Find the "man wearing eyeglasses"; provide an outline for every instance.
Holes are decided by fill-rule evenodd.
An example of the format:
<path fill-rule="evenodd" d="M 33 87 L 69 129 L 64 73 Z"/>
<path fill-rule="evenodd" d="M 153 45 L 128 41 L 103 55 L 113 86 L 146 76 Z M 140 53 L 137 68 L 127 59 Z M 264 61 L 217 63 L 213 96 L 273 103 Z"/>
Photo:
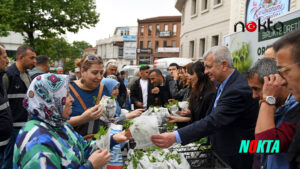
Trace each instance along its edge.
<path fill-rule="evenodd" d="M 269 104 L 273 101 L 272 97 L 276 99 L 279 95 L 275 94 L 279 92 L 282 85 L 287 83 L 288 87 L 294 95 L 296 101 L 300 102 L 300 47 L 300 28 L 287 34 L 279 40 L 273 44 L 276 55 L 278 70 L 279 74 L 274 74 L 264 78 L 263 96 L 266 100 L 261 103 L 260 111 L 264 110 L 263 113 L 259 112 L 259 119 L 263 120 L 263 123 L 256 122 L 261 125 L 256 125 L 256 139 L 262 139 L 267 140 L 271 138 L 276 138 L 276 140 L 280 140 L 280 148 L 279 152 L 288 152 L 287 158 L 289 162 L 291 169 L 300 168 L 300 108 L 286 114 L 287 121 L 283 123 L 278 127 L 276 128 L 274 120 L 270 120 L 274 118 L 274 109 L 276 108 L 273 104 Z M 271 98 L 268 102 L 267 98 Z"/>
<path fill-rule="evenodd" d="M 252 97 L 255 99 L 259 99 L 262 101 L 259 103 L 265 102 L 269 104 L 273 105 L 274 109 L 273 110 L 273 118 L 267 119 L 263 116 L 264 112 L 264 106 L 260 109 L 258 119 L 256 125 L 257 140 L 260 137 L 263 137 L 259 140 L 265 140 L 262 138 L 266 136 L 265 132 L 264 134 L 259 133 L 263 130 L 263 127 L 266 121 L 264 120 L 275 121 L 275 125 L 278 126 L 283 123 L 287 121 L 285 115 L 291 111 L 294 111 L 296 106 L 300 107 L 300 106 L 286 86 L 281 86 L 279 91 L 278 89 L 276 94 L 277 98 L 275 100 L 274 96 L 264 96 L 263 90 L 264 82 L 264 77 L 268 76 L 272 74 L 277 74 L 277 69 L 275 60 L 271 58 L 262 58 L 257 61 L 250 69 L 247 75 L 248 83 L 252 90 Z M 287 169 L 289 168 L 289 163 L 285 157 L 287 153 L 280 153 L 276 154 L 270 155 L 257 154 L 260 159 L 260 168 L 270 169 L 274 168 Z M 273 140 L 277 138 L 269 138 Z"/>

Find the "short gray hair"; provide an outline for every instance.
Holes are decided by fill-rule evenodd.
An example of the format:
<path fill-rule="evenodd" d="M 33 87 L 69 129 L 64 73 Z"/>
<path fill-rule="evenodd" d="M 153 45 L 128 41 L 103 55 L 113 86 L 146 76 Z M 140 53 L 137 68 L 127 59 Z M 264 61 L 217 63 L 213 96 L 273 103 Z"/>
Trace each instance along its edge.
<path fill-rule="evenodd" d="M 274 59 L 270 58 L 264 58 L 257 60 L 254 64 L 249 70 L 246 76 L 247 76 L 248 79 L 253 77 L 256 73 L 258 76 L 259 82 L 263 84 L 264 84 L 264 77 L 269 75 L 278 73 L 277 69 L 276 62 Z"/>
<path fill-rule="evenodd" d="M 219 65 L 220 64 L 224 61 L 228 62 L 228 67 L 230 68 L 234 68 L 233 64 L 233 60 L 232 55 L 230 51 L 227 47 L 223 46 L 215 46 L 211 48 L 204 54 L 204 60 L 209 56 L 207 55 L 213 54 L 213 58 L 215 62 L 216 61 Z"/>

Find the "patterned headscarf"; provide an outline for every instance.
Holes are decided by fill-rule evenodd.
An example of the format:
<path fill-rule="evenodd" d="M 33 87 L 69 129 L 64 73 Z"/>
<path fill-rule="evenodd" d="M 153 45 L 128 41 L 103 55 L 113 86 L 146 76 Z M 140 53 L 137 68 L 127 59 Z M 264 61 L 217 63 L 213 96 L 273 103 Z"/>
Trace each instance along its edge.
<path fill-rule="evenodd" d="M 39 76 L 38 76 L 32 81 L 28 90 L 26 96 L 23 101 L 24 106 L 31 115 L 31 119 L 34 119 L 42 121 L 54 127 L 61 127 L 67 120 L 62 118 L 62 113 L 63 113 L 66 100 L 67 93 L 69 81 L 69 77 L 67 75 L 49 74 L 44 74 Z"/>

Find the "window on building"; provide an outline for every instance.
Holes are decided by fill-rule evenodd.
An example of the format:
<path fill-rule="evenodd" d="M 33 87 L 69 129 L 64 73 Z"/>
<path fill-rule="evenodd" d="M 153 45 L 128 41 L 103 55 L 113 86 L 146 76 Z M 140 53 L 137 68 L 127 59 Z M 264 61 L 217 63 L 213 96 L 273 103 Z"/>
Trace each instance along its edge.
<path fill-rule="evenodd" d="M 193 58 L 195 57 L 194 52 L 194 41 L 190 41 L 190 48 L 189 55 L 192 59 Z"/>
<path fill-rule="evenodd" d="M 156 26 L 156 34 L 158 37 L 160 30 L 160 25 L 158 23 Z"/>
<path fill-rule="evenodd" d="M 219 36 L 217 35 L 213 36 L 212 37 L 212 46 L 218 46 L 219 38 Z"/>
<path fill-rule="evenodd" d="M 123 36 L 123 31 L 121 31 L 121 36 Z"/>
<path fill-rule="evenodd" d="M 143 41 L 140 41 L 140 49 L 143 49 Z"/>
<path fill-rule="evenodd" d="M 167 47 L 167 41 L 163 41 L 163 47 Z"/>
<path fill-rule="evenodd" d="M 201 38 L 200 41 L 200 55 L 202 58 L 205 51 L 205 38 Z"/>
<path fill-rule="evenodd" d="M 173 36 L 176 36 L 177 32 L 177 24 L 173 24 Z"/>
<path fill-rule="evenodd" d="M 174 39 L 172 42 L 172 47 L 176 47 L 176 41 Z"/>
<path fill-rule="evenodd" d="M 193 15 L 197 14 L 197 0 L 192 0 L 191 13 L 191 15 Z"/>
<path fill-rule="evenodd" d="M 151 36 L 152 32 L 152 25 L 149 25 L 148 28 L 148 36 Z"/>
<path fill-rule="evenodd" d="M 168 31 L 168 25 L 166 23 L 164 26 L 164 31 Z"/>
<path fill-rule="evenodd" d="M 222 3 L 222 0 L 214 0 L 214 5 L 217 5 Z"/>
<path fill-rule="evenodd" d="M 208 9 L 208 0 L 202 0 L 201 9 L 203 11 Z"/>
<path fill-rule="evenodd" d="M 159 41 L 155 41 L 155 52 L 158 52 L 159 45 Z"/>
<path fill-rule="evenodd" d="M 151 48 L 151 41 L 148 41 L 147 44 L 147 48 Z"/>
<path fill-rule="evenodd" d="M 142 26 L 140 27 L 141 31 L 140 35 L 143 36 L 144 36 L 144 26 Z"/>
<path fill-rule="evenodd" d="M 123 56 L 123 47 L 121 45 L 118 49 L 118 56 L 121 57 Z"/>

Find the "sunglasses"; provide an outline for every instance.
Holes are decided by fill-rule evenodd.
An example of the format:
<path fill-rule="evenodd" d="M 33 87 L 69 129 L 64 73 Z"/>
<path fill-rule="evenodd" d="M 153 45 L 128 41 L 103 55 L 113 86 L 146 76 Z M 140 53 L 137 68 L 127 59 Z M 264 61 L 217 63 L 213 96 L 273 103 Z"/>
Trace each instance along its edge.
<path fill-rule="evenodd" d="M 88 55 L 86 61 L 101 60 L 99 61 L 103 62 L 102 58 L 99 56 L 100 57 L 93 55 Z"/>

